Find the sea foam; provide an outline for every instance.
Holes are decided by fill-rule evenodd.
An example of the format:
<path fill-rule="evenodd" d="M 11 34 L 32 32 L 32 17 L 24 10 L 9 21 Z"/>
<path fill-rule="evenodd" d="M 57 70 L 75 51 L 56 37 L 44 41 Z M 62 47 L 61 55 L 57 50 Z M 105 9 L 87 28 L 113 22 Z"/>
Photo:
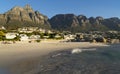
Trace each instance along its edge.
<path fill-rule="evenodd" d="M 82 49 L 76 48 L 72 50 L 71 51 L 72 54 L 81 53 L 83 51 L 92 51 L 96 50 L 96 48 L 86 49 Z"/>

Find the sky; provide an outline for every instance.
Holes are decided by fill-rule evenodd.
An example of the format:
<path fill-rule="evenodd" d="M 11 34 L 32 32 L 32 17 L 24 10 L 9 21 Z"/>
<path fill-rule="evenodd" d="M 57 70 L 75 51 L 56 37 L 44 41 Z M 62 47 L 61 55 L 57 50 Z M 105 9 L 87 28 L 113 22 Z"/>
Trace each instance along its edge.
<path fill-rule="evenodd" d="M 89 17 L 94 16 L 92 17 L 101 16 L 105 18 L 115 17 L 119 17 L 120 19 L 120 0 L 0 0 L 0 14 L 4 14 L 3 13 L 8 11 L 9 10 L 13 7 L 15 6 L 19 6 L 23 7 L 27 4 L 31 5 L 31 6 L 34 10 L 38 10 L 41 13 L 49 17 L 50 18 L 56 15 L 57 14 L 66 14 L 71 13 L 77 15 L 81 15 L 81 14 L 86 16 Z"/>

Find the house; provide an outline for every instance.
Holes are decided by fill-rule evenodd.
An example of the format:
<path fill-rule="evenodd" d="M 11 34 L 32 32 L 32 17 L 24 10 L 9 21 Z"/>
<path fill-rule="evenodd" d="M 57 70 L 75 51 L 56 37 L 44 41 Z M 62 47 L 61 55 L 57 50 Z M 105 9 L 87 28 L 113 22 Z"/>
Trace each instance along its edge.
<path fill-rule="evenodd" d="M 64 35 L 64 39 L 68 40 L 75 39 L 76 36 L 75 35 L 67 34 L 69 35 Z"/>
<path fill-rule="evenodd" d="M 38 27 L 28 27 L 26 28 L 30 31 L 37 31 L 38 29 Z"/>
<path fill-rule="evenodd" d="M 30 30 L 29 32 L 28 29 L 24 27 L 25 28 L 18 28 L 18 30 L 21 34 L 22 32 L 25 33 L 29 33 L 27 32 L 32 33 Z"/>
<path fill-rule="evenodd" d="M 40 35 L 32 35 L 28 38 L 31 40 L 39 40 L 40 39 Z"/>
<path fill-rule="evenodd" d="M 54 33 L 50 30 L 48 30 L 47 33 L 51 34 Z"/>
<path fill-rule="evenodd" d="M 55 38 L 61 38 L 61 36 L 57 34 L 56 36 L 55 34 Z"/>
<path fill-rule="evenodd" d="M 29 37 L 25 34 L 20 34 L 20 39 L 21 41 L 25 41 L 29 40 Z"/>
<path fill-rule="evenodd" d="M 37 30 L 40 32 L 43 33 L 47 32 L 46 31 L 46 30 L 41 28 Z"/>
<path fill-rule="evenodd" d="M 5 30 L 5 27 L 4 26 L 0 26 L 0 30 Z"/>
<path fill-rule="evenodd" d="M 6 33 L 5 37 L 7 38 L 5 39 L 13 39 L 18 35 L 20 34 L 16 33 Z"/>
<path fill-rule="evenodd" d="M 32 33 L 33 31 L 37 31 L 38 27 L 24 27 L 22 28 L 18 28 L 18 31 L 21 32 L 28 33 Z"/>
<path fill-rule="evenodd" d="M 120 43 L 120 40 L 118 39 L 111 39 L 110 43 L 113 43 L 111 44 L 116 43 Z"/>
<path fill-rule="evenodd" d="M 119 31 L 115 31 L 111 30 L 112 31 L 108 31 L 108 33 L 113 33 L 117 34 L 118 32 Z"/>
<path fill-rule="evenodd" d="M 43 36 L 43 38 L 47 39 L 48 38 L 50 37 L 48 36 Z"/>

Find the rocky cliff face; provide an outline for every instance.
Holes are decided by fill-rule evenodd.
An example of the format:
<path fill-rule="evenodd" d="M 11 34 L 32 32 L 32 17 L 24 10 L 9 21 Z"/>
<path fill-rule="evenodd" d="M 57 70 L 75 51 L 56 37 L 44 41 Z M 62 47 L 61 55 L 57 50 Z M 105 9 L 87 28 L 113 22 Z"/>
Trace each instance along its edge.
<path fill-rule="evenodd" d="M 50 23 L 52 27 L 53 28 L 59 30 L 63 31 L 61 30 L 67 30 L 75 32 L 83 31 L 98 30 L 102 31 L 109 30 L 120 30 L 120 19 L 118 18 L 112 18 L 104 19 L 104 18 L 99 16 L 97 17 L 93 17 L 87 18 L 86 16 L 82 15 L 77 16 L 73 14 L 59 14 L 55 16 L 50 19 Z"/>
<path fill-rule="evenodd" d="M 57 15 L 50 19 L 50 23 L 52 24 L 52 28 L 55 28 L 60 30 L 61 29 L 66 29 L 80 25 L 79 24 L 79 23 L 76 17 L 77 16 L 72 15 L 74 14 L 69 14 L 63 15 L 65 14 L 59 14 L 61 15 Z"/>
<path fill-rule="evenodd" d="M 50 27 L 50 25 L 48 21 L 48 18 L 37 11 L 34 11 L 31 7 L 30 5 L 26 5 L 26 6 L 22 8 L 23 7 L 20 7 L 16 6 L 7 12 L 3 14 L 0 14 L 0 25 L 3 25 L 8 28 L 14 27 L 15 28 L 26 26 L 36 26 L 40 27 L 40 26 L 44 27 L 45 26 Z"/>

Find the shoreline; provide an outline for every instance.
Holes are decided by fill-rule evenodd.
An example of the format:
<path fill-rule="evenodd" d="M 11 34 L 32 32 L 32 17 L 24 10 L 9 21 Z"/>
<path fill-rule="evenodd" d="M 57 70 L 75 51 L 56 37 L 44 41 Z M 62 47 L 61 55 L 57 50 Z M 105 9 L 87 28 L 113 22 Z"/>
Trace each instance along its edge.
<path fill-rule="evenodd" d="M 16 64 L 19 63 L 26 61 L 33 61 L 30 63 L 37 62 L 37 60 L 35 59 L 37 59 L 52 52 L 64 50 L 78 48 L 83 48 L 98 47 L 103 47 L 108 46 L 108 45 L 101 43 L 97 43 L 81 42 L 69 42 L 65 43 L 53 42 L 42 42 L 38 43 L 22 43 L 8 44 L 4 44 L 0 45 L 0 66 L 3 67 L 11 67 L 11 66 Z"/>
<path fill-rule="evenodd" d="M 71 49 L 78 48 L 82 48 L 97 47 L 101 47 L 108 46 L 108 45 L 101 43 L 97 43 L 81 42 L 74 42 L 60 43 L 48 42 L 50 43 L 45 42 L 47 43 L 23 43 L 7 44 L 1 44 L 0 47 L 0 61 L 1 59 L 0 64 L 0 66 L 6 64 L 4 65 L 8 64 L 8 60 L 10 64 L 10 62 L 18 61 L 22 59 L 28 59 L 26 58 L 36 57 L 40 56 L 45 55 L 51 52 L 61 50 Z"/>

